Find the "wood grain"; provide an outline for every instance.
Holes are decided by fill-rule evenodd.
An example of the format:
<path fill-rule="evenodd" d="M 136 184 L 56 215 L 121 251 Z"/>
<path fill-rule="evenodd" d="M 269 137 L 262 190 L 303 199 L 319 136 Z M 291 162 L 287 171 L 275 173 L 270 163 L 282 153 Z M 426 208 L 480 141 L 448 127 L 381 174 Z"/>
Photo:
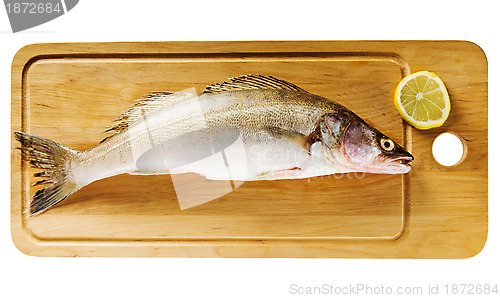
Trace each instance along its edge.
<path fill-rule="evenodd" d="M 334 42 L 201 42 L 38 44 L 22 48 L 14 59 L 12 69 L 12 128 L 51 139 L 74 149 L 86 149 L 96 145 L 102 137 L 101 132 L 137 98 L 150 91 L 179 91 L 191 88 L 201 91 L 208 84 L 222 81 L 229 77 L 252 73 L 271 75 L 290 81 L 311 92 L 338 101 L 408 148 L 415 156 L 414 169 L 407 175 L 346 174 L 300 180 L 245 182 L 233 192 L 205 204 L 180 211 L 171 176 L 116 176 L 92 183 L 49 211 L 39 216 L 27 218 L 22 212 L 36 188 L 31 186 L 34 171 L 21 162 L 16 142 L 12 137 L 12 234 L 17 247 L 26 254 L 42 256 L 183 256 L 224 257 L 316 257 L 467 258 L 480 252 L 486 240 L 487 230 L 487 64 L 483 51 L 474 44 L 466 42 Z M 452 104 L 451 115 L 443 127 L 427 131 L 415 130 L 404 123 L 393 105 L 393 93 L 402 76 L 409 73 L 427 69 L 438 74 L 448 87 Z M 453 131 L 466 140 L 469 152 L 463 163 L 455 167 L 443 167 L 434 161 L 431 151 L 432 140 L 443 131 Z M 175 181 L 197 192 L 206 192 L 217 185 L 196 175 L 188 174 L 175 177 Z"/>

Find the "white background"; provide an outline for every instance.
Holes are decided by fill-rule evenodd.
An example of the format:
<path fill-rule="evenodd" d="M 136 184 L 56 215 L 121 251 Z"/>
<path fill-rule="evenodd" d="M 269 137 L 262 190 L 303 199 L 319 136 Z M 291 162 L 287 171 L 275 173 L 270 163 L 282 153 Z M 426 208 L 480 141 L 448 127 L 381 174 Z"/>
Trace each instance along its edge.
<path fill-rule="evenodd" d="M 498 266 L 500 254 L 498 176 L 495 171 L 499 166 L 498 145 L 499 81 L 499 11 L 495 1 L 310 1 L 198 1 L 110 1 L 82 0 L 71 12 L 55 20 L 24 32 L 12 34 L 5 10 L 0 7 L 0 71 L 2 196 L 0 202 L 0 295 L 4 297 L 102 297 L 110 295 L 114 297 L 202 297 L 207 296 L 230 297 L 290 297 L 289 288 L 291 283 L 302 285 L 369 283 L 373 286 L 384 284 L 388 286 L 426 286 L 431 283 L 500 283 Z M 324 259 L 158 259 L 126 258 L 40 258 L 26 256 L 15 248 L 10 235 L 10 111 L 10 74 L 12 58 L 19 48 L 30 43 L 103 41 L 237 40 L 340 40 L 377 39 L 451 39 L 470 40 L 480 45 L 486 53 L 489 65 L 490 156 L 489 235 L 485 248 L 478 256 L 463 260 L 372 260 Z"/>

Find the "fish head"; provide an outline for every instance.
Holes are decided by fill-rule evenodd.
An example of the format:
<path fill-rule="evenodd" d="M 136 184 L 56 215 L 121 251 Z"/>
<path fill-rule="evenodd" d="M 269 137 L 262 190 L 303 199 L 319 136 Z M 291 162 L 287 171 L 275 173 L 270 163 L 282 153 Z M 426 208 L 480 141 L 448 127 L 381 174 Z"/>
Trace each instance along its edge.
<path fill-rule="evenodd" d="M 365 121 L 351 113 L 341 113 L 326 115 L 320 125 L 324 151 L 330 161 L 332 161 L 332 165 L 341 165 L 342 167 L 351 171 L 360 172 L 392 174 L 400 174 L 409 172 L 412 169 L 410 164 L 413 160 L 413 156 L 393 140 L 365 122 Z"/>
<path fill-rule="evenodd" d="M 411 154 L 393 140 L 360 119 L 354 119 L 346 128 L 344 132 L 340 152 L 344 161 L 347 164 L 356 171 L 374 173 L 397 174 L 401 174 L 409 172 L 412 169 L 410 164 L 414 159 Z"/>

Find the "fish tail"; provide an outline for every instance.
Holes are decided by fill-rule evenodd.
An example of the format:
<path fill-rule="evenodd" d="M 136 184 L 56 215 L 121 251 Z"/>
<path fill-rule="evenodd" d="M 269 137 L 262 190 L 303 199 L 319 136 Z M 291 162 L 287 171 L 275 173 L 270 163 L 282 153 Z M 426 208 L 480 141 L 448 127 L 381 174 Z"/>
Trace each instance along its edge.
<path fill-rule="evenodd" d="M 29 162 L 32 167 L 41 169 L 41 171 L 33 175 L 36 177 L 44 177 L 43 179 L 36 182 L 32 185 L 38 185 L 49 184 L 45 188 L 38 190 L 33 197 L 29 209 L 29 215 L 34 215 L 39 214 L 45 211 L 59 203 L 78 190 L 79 188 L 73 179 L 70 167 L 71 161 L 75 159 L 78 152 L 74 150 L 67 148 L 53 141 L 20 132 L 14 132 L 16 138 L 21 144 L 20 150 L 25 160 Z"/>

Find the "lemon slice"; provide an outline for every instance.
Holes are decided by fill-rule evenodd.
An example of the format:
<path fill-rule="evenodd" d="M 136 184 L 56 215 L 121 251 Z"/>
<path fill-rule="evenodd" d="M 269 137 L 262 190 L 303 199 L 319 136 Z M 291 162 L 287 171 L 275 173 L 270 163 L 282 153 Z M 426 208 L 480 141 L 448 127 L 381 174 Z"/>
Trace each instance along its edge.
<path fill-rule="evenodd" d="M 450 110 L 450 102 L 448 93 L 442 80 L 434 73 L 426 71 L 420 71 L 404 78 L 399 84 L 396 89 L 394 101 L 397 109 L 403 118 L 410 124 L 416 128 L 423 130 L 441 126 L 447 120 Z"/>

